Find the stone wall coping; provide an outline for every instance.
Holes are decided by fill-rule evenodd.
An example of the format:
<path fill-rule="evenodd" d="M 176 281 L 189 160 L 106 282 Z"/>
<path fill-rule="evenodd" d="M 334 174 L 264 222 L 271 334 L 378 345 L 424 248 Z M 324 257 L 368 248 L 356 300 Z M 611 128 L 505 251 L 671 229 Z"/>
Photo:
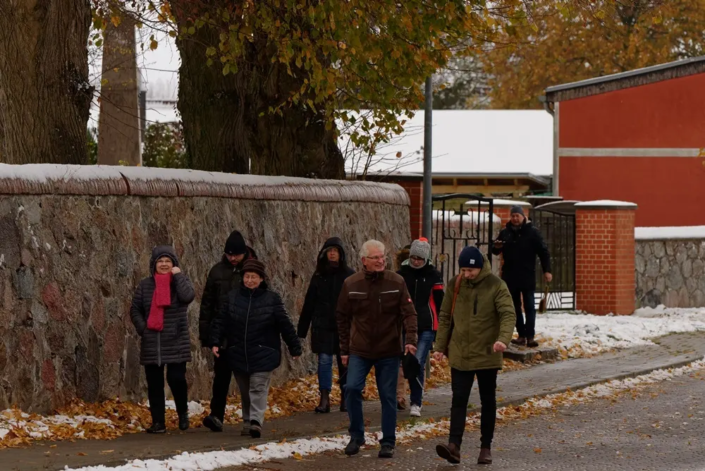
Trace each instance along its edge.
<path fill-rule="evenodd" d="M 638 206 L 634 203 L 630 202 L 619 201 L 609 200 L 597 200 L 595 201 L 590 201 L 580 202 L 575 204 L 576 209 L 601 209 L 620 210 L 624 209 L 629 210 L 636 210 Z"/>
<path fill-rule="evenodd" d="M 32 164 L 20 165 L 0 164 L 0 195 L 35 195 L 52 194 L 75 195 L 108 195 L 170 197 L 194 196 L 262 200 L 284 200 L 330 202 L 370 202 L 409 206 L 410 200 L 405 190 L 398 185 L 378 182 L 335 180 L 320 180 L 301 178 L 233 174 L 183 169 L 163 169 L 159 168 L 87 165 Z"/>
<path fill-rule="evenodd" d="M 635 227 L 635 239 L 638 241 L 663 240 L 698 240 L 705 239 L 705 226 L 684 226 L 680 227 Z"/>

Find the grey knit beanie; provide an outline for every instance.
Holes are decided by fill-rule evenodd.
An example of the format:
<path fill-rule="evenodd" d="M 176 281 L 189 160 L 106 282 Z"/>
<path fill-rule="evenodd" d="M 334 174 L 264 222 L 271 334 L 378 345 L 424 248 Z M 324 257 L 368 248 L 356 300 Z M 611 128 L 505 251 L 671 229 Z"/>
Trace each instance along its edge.
<path fill-rule="evenodd" d="M 414 256 L 427 261 L 430 257 L 430 253 L 431 247 L 426 238 L 420 238 L 422 239 L 414 240 L 411 245 L 409 256 Z"/>
<path fill-rule="evenodd" d="M 526 217 L 522 207 L 517 205 L 518 206 L 515 206 L 511 207 L 510 214 L 520 214 L 525 217 Z"/>

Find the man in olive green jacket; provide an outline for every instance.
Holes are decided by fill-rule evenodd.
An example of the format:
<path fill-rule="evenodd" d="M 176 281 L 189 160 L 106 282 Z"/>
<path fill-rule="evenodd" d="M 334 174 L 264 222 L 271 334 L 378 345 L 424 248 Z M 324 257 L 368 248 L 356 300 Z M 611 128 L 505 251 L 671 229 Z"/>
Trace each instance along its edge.
<path fill-rule="evenodd" d="M 438 361 L 447 353 L 451 367 L 452 385 L 452 400 L 449 444 L 437 445 L 437 454 L 452 463 L 460 463 L 460 447 L 465 426 L 468 402 L 474 378 L 477 375 L 481 401 L 481 451 L 478 464 L 492 464 L 491 445 L 494 433 L 496 416 L 496 383 L 498 371 L 502 368 L 503 354 L 511 340 L 515 321 L 515 310 L 507 285 L 498 277 L 492 274 L 489 262 L 476 247 L 465 247 L 459 257 L 460 274 L 448 283 L 441 311 L 434 355 Z"/>

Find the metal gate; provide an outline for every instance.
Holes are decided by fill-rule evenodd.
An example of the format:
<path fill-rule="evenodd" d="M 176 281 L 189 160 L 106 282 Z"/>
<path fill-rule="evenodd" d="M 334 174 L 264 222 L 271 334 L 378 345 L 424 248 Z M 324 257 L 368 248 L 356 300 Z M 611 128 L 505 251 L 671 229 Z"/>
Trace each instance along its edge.
<path fill-rule="evenodd" d="M 484 253 L 491 253 L 493 241 L 493 226 L 496 222 L 493 213 L 493 200 L 489 198 L 484 198 L 469 194 L 451 194 L 445 195 L 433 196 L 433 237 L 432 244 L 434 265 L 443 275 L 446 282 L 458 273 L 457 258 L 464 247 L 471 245 L 477 246 Z"/>
<path fill-rule="evenodd" d="M 576 263 L 575 250 L 576 242 L 574 202 L 562 201 L 542 205 L 532 210 L 530 215 L 532 223 L 541 233 L 548 247 L 550 255 L 553 279 L 548 288 L 547 309 L 552 310 L 574 310 L 576 304 L 575 283 Z M 540 263 L 537 259 L 537 279 L 536 304 L 538 305 L 546 289 L 546 280 L 538 274 L 543 273 Z"/>

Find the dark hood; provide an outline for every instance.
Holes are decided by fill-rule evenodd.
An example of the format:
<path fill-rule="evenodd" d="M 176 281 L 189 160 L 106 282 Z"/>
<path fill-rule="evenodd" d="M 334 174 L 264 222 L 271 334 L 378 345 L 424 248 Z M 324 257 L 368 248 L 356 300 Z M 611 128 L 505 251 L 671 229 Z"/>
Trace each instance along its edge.
<path fill-rule="evenodd" d="M 326 254 L 328 248 L 335 247 L 339 250 L 340 256 L 339 268 L 347 269 L 347 260 L 346 253 L 343 246 L 343 241 L 337 237 L 332 237 L 327 239 L 319 252 L 317 262 L 317 272 L 320 273 L 324 272 L 329 266 Z"/>
<path fill-rule="evenodd" d="M 530 220 L 525 218 L 525 219 L 521 226 L 520 225 L 518 230 L 522 231 L 532 226 L 532 224 Z M 514 230 L 514 227 L 510 220 L 509 222 L 506 223 L 505 227 L 510 230 Z"/>
<path fill-rule="evenodd" d="M 172 246 L 165 245 L 161 245 L 153 248 L 150 260 L 150 271 L 151 275 L 154 275 L 156 268 L 156 263 L 158 259 L 164 256 L 169 257 L 172 261 L 175 268 L 180 266 L 178 258 L 174 249 Z"/>

